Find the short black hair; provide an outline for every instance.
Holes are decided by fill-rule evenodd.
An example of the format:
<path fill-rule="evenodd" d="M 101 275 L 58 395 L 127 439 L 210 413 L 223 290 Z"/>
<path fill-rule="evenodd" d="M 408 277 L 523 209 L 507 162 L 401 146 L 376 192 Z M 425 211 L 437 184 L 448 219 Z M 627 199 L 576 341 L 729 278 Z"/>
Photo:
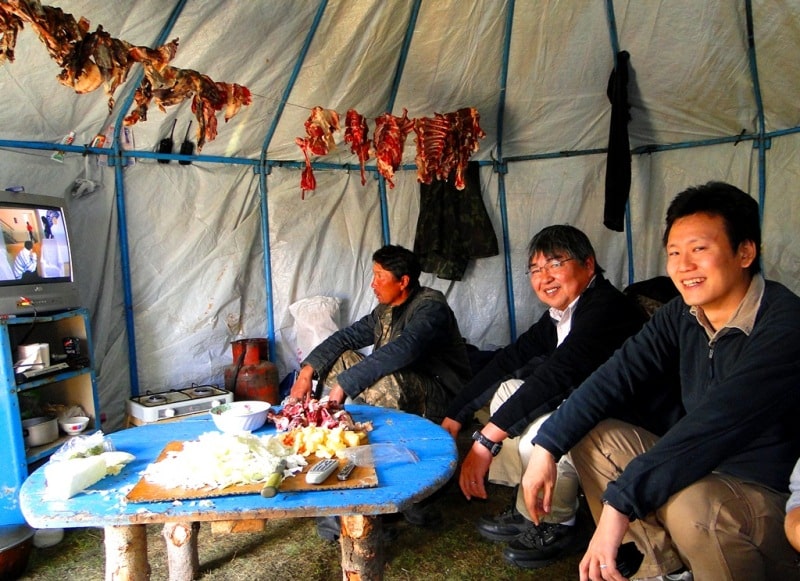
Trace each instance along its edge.
<path fill-rule="evenodd" d="M 733 251 L 737 251 L 741 243 L 752 240 L 756 248 L 756 255 L 748 270 L 753 276 L 761 271 L 760 257 L 761 251 L 761 233 L 759 207 L 757 201 L 738 188 L 725 182 L 712 181 L 703 185 L 691 187 L 678 194 L 669 205 L 666 217 L 666 225 L 663 237 L 663 245 L 666 247 L 672 226 L 677 219 L 700 213 L 721 217 Z"/>
<path fill-rule="evenodd" d="M 33 248 L 33 242 L 30 240 L 26 240 L 24 243 L 24 247 L 29 250 L 32 250 Z"/>
<path fill-rule="evenodd" d="M 405 275 L 409 276 L 409 288 L 413 289 L 419 286 L 419 279 L 421 272 L 421 268 L 419 260 L 413 252 L 399 245 L 386 245 L 377 250 L 373 253 L 372 260 L 386 270 L 390 272 L 398 279 Z"/>
<path fill-rule="evenodd" d="M 592 245 L 585 233 L 571 225 L 551 225 L 538 232 L 531 240 L 528 247 L 528 267 L 535 254 L 540 253 L 547 257 L 553 257 L 565 253 L 583 263 L 590 257 L 595 260 L 595 272 L 600 273 L 604 272 L 603 268 L 599 265 Z"/>

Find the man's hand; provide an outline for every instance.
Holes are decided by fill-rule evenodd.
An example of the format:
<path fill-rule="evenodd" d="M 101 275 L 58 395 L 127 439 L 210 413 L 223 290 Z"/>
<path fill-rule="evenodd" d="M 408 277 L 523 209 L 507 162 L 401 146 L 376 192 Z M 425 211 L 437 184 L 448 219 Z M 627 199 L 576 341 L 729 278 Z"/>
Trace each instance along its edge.
<path fill-rule="evenodd" d="M 328 396 L 329 401 L 334 402 L 342 406 L 347 396 L 342 387 L 337 383 L 332 387 Z"/>
<path fill-rule="evenodd" d="M 790 510 L 786 515 L 784 523 L 784 526 L 787 538 L 796 551 L 800 551 L 800 507 L 797 507 Z"/>
<path fill-rule="evenodd" d="M 462 427 L 461 423 L 454 420 L 446 416 L 440 425 L 456 440 Z"/>
<path fill-rule="evenodd" d="M 609 505 L 604 505 L 597 527 L 584 556 L 579 565 L 580 580 L 585 581 L 602 579 L 609 581 L 625 581 L 625 577 L 621 575 L 617 569 L 616 560 L 618 550 L 629 527 L 629 518 Z"/>
<path fill-rule="evenodd" d="M 304 365 L 301 369 L 290 391 L 290 397 L 294 399 L 302 401 L 310 397 L 312 389 L 312 380 L 314 371 L 312 367 L 308 365 Z"/>
<path fill-rule="evenodd" d="M 526 506 L 535 524 L 539 526 L 541 517 L 550 512 L 553 492 L 557 476 L 557 464 L 552 454 L 538 445 L 533 448 L 532 453 L 522 479 L 522 484 Z"/>
<path fill-rule="evenodd" d="M 488 449 L 479 443 L 475 442 L 465 458 L 462 464 L 459 477 L 459 484 L 463 494 L 469 501 L 473 496 L 479 498 L 486 499 L 487 495 L 484 483 L 484 478 L 488 471 L 493 458 Z"/>

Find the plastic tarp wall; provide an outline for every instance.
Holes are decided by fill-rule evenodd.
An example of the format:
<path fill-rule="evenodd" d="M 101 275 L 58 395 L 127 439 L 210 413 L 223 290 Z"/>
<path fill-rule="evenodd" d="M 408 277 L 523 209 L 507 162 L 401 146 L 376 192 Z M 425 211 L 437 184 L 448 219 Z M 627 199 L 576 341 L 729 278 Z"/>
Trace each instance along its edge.
<path fill-rule="evenodd" d="M 462 281 L 446 281 L 425 273 L 422 283 L 445 291 L 468 341 L 484 349 L 505 344 L 543 313 L 524 275 L 527 243 L 536 231 L 553 223 L 571 223 L 587 232 L 611 281 L 619 287 L 665 272 L 660 238 L 666 205 L 679 190 L 714 179 L 733 183 L 764 202 L 764 273 L 800 292 L 798 126 L 800 122 L 800 1 L 625 1 L 377 0 L 224 2 L 133 0 L 106 1 L 46 1 L 133 44 L 155 46 L 158 40 L 181 39 L 173 65 L 250 88 L 254 101 L 226 124 L 220 119 L 219 134 L 190 165 L 160 164 L 150 156 L 177 118 L 176 140 L 179 144 L 191 115 L 188 101 L 162 112 L 152 106 L 146 120 L 132 127 L 138 159 L 120 171 L 98 164 L 97 152 L 68 153 L 63 163 L 53 162 L 46 147 L 73 130 L 83 145 L 123 117 L 138 79 L 136 66 L 116 94 L 116 107 L 110 114 L 102 89 L 82 96 L 57 83 L 58 68 L 30 27 L 17 40 L 15 62 L 0 64 L 0 186 L 23 185 L 28 192 L 65 196 L 71 213 L 75 269 L 85 305 L 90 308 L 101 398 L 109 430 L 122 426 L 130 393 L 188 387 L 191 383 L 221 383 L 233 339 L 273 334 L 281 377 L 294 367 L 290 303 L 322 294 L 341 298 L 341 325 L 367 313 L 376 304 L 370 285 L 372 252 L 384 243 L 383 213 L 391 242 L 413 247 L 419 206 L 413 133 L 406 142 L 403 167 L 383 198 L 373 159 L 366 187 L 361 185 L 356 159 L 339 134 L 337 151 L 315 161 L 330 164 L 316 169 L 317 188 L 301 199 L 298 138 L 312 107 L 359 111 L 370 120 L 387 111 L 416 118 L 475 106 L 487 135 L 473 159 L 480 161 L 483 198 L 501 245 L 501 255 L 471 262 Z M 616 49 L 630 52 L 632 179 L 628 231 L 614 232 L 602 226 L 606 154 L 611 110 L 606 91 Z M 76 180 L 90 180 L 97 189 L 76 199 L 71 192 Z M 125 279 L 130 283 L 133 338 L 127 333 Z M 136 348 L 135 387 L 129 372 L 129 344 Z M 748 43 L 748 12 L 753 15 L 753 53 Z"/>

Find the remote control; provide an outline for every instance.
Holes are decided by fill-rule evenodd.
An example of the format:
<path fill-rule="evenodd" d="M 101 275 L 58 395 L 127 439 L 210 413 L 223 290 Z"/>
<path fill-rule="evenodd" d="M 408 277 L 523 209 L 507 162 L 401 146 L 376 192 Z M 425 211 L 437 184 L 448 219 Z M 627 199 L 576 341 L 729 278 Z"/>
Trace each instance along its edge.
<path fill-rule="evenodd" d="M 337 459 L 324 459 L 319 462 L 310 468 L 306 475 L 306 482 L 310 484 L 321 484 L 338 468 L 339 464 Z"/>
<path fill-rule="evenodd" d="M 349 460 L 345 465 L 345 466 L 341 468 L 337 475 L 338 480 L 343 481 L 347 480 L 355 468 L 355 464 Z"/>

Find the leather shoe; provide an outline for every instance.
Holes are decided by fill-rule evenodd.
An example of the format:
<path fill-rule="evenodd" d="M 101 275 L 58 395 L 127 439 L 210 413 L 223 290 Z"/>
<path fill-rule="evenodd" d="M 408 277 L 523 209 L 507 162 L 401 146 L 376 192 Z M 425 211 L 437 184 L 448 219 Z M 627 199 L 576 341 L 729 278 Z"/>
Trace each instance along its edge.
<path fill-rule="evenodd" d="M 493 541 L 506 542 L 514 540 L 526 530 L 529 521 L 522 516 L 516 509 L 514 504 L 500 514 L 490 517 L 481 517 L 478 521 L 476 525 L 478 532 L 485 538 Z"/>
<path fill-rule="evenodd" d="M 402 513 L 405 520 L 412 525 L 425 528 L 434 528 L 442 524 L 443 520 L 442 515 L 440 510 L 434 506 L 429 504 L 414 504 Z"/>
<path fill-rule="evenodd" d="M 577 535 L 577 527 L 543 522 L 539 525 L 530 522 L 523 533 L 507 545 L 504 551 L 504 557 L 506 561 L 522 568 L 533 569 L 544 567 L 567 556 L 574 554 L 583 550 L 588 546 L 588 538 Z"/>

